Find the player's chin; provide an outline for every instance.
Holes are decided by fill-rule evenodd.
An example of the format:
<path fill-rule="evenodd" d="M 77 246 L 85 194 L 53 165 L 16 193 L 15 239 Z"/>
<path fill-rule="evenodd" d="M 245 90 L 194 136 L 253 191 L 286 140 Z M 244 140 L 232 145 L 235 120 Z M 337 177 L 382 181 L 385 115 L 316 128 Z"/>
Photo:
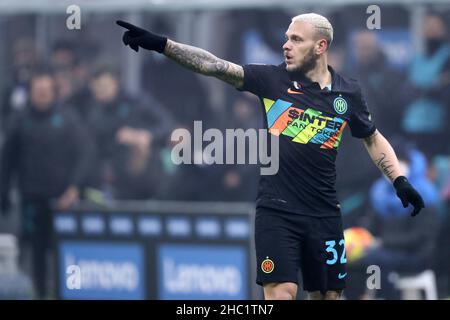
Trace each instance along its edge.
<path fill-rule="evenodd" d="M 289 72 L 293 72 L 297 70 L 298 70 L 298 66 L 292 63 L 290 63 L 286 62 L 286 70 Z"/>

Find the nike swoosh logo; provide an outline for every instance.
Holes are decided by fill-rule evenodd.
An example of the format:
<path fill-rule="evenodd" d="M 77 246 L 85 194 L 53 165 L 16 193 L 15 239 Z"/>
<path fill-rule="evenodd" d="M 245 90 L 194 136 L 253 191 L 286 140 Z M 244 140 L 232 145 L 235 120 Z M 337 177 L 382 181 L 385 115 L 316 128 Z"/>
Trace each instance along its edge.
<path fill-rule="evenodd" d="M 347 275 L 347 273 L 346 273 L 342 275 L 341 274 L 340 272 L 338 275 L 339 280 L 340 279 L 342 279 L 346 277 Z"/>
<path fill-rule="evenodd" d="M 287 91 L 289 94 L 303 94 L 303 92 L 293 90 L 290 88 L 288 88 Z"/>

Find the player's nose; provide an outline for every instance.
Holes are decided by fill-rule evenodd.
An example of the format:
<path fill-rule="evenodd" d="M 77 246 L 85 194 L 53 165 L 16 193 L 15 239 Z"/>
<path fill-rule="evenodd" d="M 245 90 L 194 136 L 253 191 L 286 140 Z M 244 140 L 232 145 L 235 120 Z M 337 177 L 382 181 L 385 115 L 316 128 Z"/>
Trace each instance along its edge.
<path fill-rule="evenodd" d="M 283 49 L 283 50 L 287 51 L 292 49 L 291 45 L 289 40 L 287 40 L 282 47 Z"/>

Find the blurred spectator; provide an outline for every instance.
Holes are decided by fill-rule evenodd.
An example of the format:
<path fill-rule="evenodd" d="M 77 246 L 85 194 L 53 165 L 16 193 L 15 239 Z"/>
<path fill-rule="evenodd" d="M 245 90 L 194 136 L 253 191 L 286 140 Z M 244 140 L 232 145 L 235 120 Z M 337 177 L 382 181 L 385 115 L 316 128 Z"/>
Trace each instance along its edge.
<path fill-rule="evenodd" d="M 72 109 L 84 122 L 88 121 L 89 116 L 91 109 L 90 103 L 92 100 L 92 93 L 89 87 L 90 77 L 89 69 L 89 65 L 86 61 L 78 60 L 70 72 L 65 75 L 71 78 L 66 80 L 71 82 L 67 84 L 70 85 L 70 95 L 60 95 L 60 99 L 61 103 L 63 103 L 65 107 Z"/>
<path fill-rule="evenodd" d="M 60 39 L 54 45 L 50 57 L 50 64 L 53 71 L 57 89 L 57 99 L 60 105 L 67 104 L 74 94 L 75 93 L 73 71 L 77 60 L 77 56 L 73 46 L 70 42 Z"/>
<path fill-rule="evenodd" d="M 450 118 L 450 45 L 447 38 L 447 27 L 443 19 L 439 16 L 435 14 L 428 14 L 425 19 L 424 32 L 424 37 L 425 51 L 416 55 L 411 65 L 409 72 L 409 82 L 411 87 L 409 93 L 412 99 L 405 112 L 402 124 L 403 130 L 411 137 L 417 141 L 419 147 L 425 152 L 428 157 L 439 153 L 445 154 L 449 154 L 450 150 L 448 143 L 438 143 L 438 141 L 446 141 L 450 134 L 450 130 L 448 125 Z"/>
<path fill-rule="evenodd" d="M 176 127 L 186 127 L 191 126 L 194 120 L 200 120 L 207 121 L 214 116 L 209 103 L 207 94 L 200 81 L 199 76 L 186 70 L 180 69 L 178 65 L 168 59 L 158 59 L 154 57 L 145 64 L 142 74 L 143 75 L 142 82 L 147 92 L 152 92 L 155 97 L 174 118 L 176 122 Z"/>
<path fill-rule="evenodd" d="M 75 64 L 77 58 L 73 43 L 66 40 L 61 39 L 56 42 L 53 47 L 50 59 L 50 63 L 53 70 L 57 71 L 64 70 L 71 70 Z"/>
<path fill-rule="evenodd" d="M 366 214 L 369 203 L 368 194 L 373 181 L 379 177 L 379 170 L 373 164 L 368 156 L 367 151 L 361 141 L 350 136 L 350 132 L 345 131 L 343 135 L 342 143 L 340 144 L 336 163 L 338 173 L 336 183 L 338 195 L 341 205 L 341 209 L 343 217 L 344 226 L 351 226 L 355 224 L 359 224 L 362 217 Z"/>
<path fill-rule="evenodd" d="M 444 218 L 440 226 L 439 230 L 438 241 L 437 239 L 438 246 L 438 250 L 436 250 L 436 266 L 437 280 L 440 297 L 448 299 L 450 298 L 450 255 L 446 254 L 450 245 L 450 215 L 447 211 L 447 214 Z M 447 200 L 447 208 L 450 208 L 450 201 Z"/>
<path fill-rule="evenodd" d="M 444 247 L 450 244 L 450 173 L 448 169 L 450 166 L 450 157 L 445 157 L 442 162 L 446 162 L 446 165 L 441 172 L 437 172 L 443 175 L 442 180 L 443 182 L 441 192 L 441 196 L 443 201 L 441 221 L 438 235 L 437 244 Z M 435 255 L 435 260 L 437 277 L 438 289 L 441 297 L 446 298 L 450 297 L 450 250 L 436 250 Z"/>
<path fill-rule="evenodd" d="M 246 164 L 237 164 L 237 155 L 245 150 L 237 150 L 235 142 L 234 146 L 234 150 L 227 150 L 226 142 L 224 137 L 223 149 L 222 153 L 225 158 L 228 153 L 234 153 L 234 164 L 191 164 L 181 165 L 176 167 L 176 172 L 170 184 L 170 195 L 168 191 L 165 199 L 188 201 L 255 201 L 259 174 L 259 168 L 257 164 L 249 165 L 249 144 L 246 140 L 245 161 Z M 244 94 L 239 96 L 232 105 L 230 115 L 224 122 L 226 128 L 222 128 L 221 133 L 225 135 L 227 129 L 233 130 L 238 129 L 245 130 L 249 129 L 254 130 L 262 127 L 262 114 L 259 109 L 256 98 L 251 95 Z M 191 140 L 194 131 L 192 126 L 186 128 L 191 134 Z M 193 152 L 193 157 L 202 156 Z M 209 142 L 203 143 L 203 148 L 210 143 Z M 208 129 L 203 127 L 203 131 Z M 258 152 L 258 148 L 254 150 Z"/>
<path fill-rule="evenodd" d="M 65 110 L 60 109 L 56 104 L 55 81 L 50 73 L 45 71 L 34 74 L 31 79 L 30 86 L 30 106 L 24 111 L 12 117 L 7 129 L 1 157 L 1 170 L 0 191 L 3 214 L 9 211 L 9 193 L 12 180 L 17 174 L 22 210 L 22 244 L 31 249 L 32 272 L 37 298 L 45 298 L 48 291 L 46 287 L 47 275 L 47 255 L 50 251 L 52 228 L 51 224 L 52 200 L 57 199 L 56 205 L 62 210 L 66 209 L 78 199 L 79 187 L 85 178 L 90 161 L 92 146 L 86 132 L 76 116 Z"/>
<path fill-rule="evenodd" d="M 241 165 L 237 164 L 236 154 L 243 151 L 235 148 L 234 152 L 235 158 L 235 165 L 230 165 L 222 166 L 223 175 L 222 182 L 221 200 L 226 201 L 255 201 L 256 197 L 256 193 L 259 176 L 259 169 L 257 165 L 249 165 L 249 157 L 250 153 L 249 144 L 247 141 L 246 146 L 246 165 Z M 228 128 L 248 130 L 246 129 L 256 130 L 262 127 L 262 118 L 256 97 L 246 94 L 238 97 L 232 106 L 230 116 L 226 124 Z M 252 155 L 258 160 L 258 154 Z M 258 148 L 254 151 L 259 152 Z M 227 149 L 226 153 L 231 152 Z"/>
<path fill-rule="evenodd" d="M 411 207 L 404 208 L 396 195 L 391 183 L 384 176 L 374 183 L 370 193 L 371 204 L 374 210 L 374 214 L 370 228 L 372 232 L 377 238 L 376 244 L 358 264 L 365 267 L 369 265 L 378 265 L 381 270 L 381 290 L 377 291 L 377 296 L 387 299 L 400 299 L 398 293 L 388 278 L 393 271 L 401 274 L 418 273 L 433 266 L 433 257 L 436 244 L 437 224 L 437 216 L 436 212 L 439 200 L 438 192 L 426 176 L 427 163 L 424 155 L 416 149 L 407 147 L 400 141 L 393 141 L 393 145 L 396 151 L 402 167 L 408 178 L 422 196 L 426 207 L 417 217 L 410 217 Z M 364 285 L 366 281 L 357 281 L 353 279 L 350 285 L 355 286 L 359 282 Z M 351 273 L 355 272 L 355 266 L 349 268 Z"/>
<path fill-rule="evenodd" d="M 192 121 L 189 125 L 176 129 L 184 129 L 188 132 L 180 141 L 171 141 L 166 148 L 166 161 L 172 164 L 173 171 L 169 181 L 162 193 L 163 199 L 166 200 L 189 201 L 216 201 L 221 199 L 221 169 L 224 165 L 205 164 L 203 149 L 208 143 L 203 142 L 203 146 L 202 150 L 191 149 L 191 164 L 186 164 L 174 165 L 170 157 L 173 147 L 185 139 L 192 145 L 194 138 L 194 124 Z M 203 158 L 203 163 L 199 164 L 195 163 L 201 161 Z M 202 130 L 207 130 L 203 125 Z"/>
<path fill-rule="evenodd" d="M 90 66 L 86 59 L 81 59 L 81 48 L 77 51 L 73 45 L 69 42 L 64 40 L 59 40 L 54 45 L 50 59 L 57 85 L 58 102 L 63 106 L 72 109 L 83 121 L 87 121 L 90 110 L 89 102 L 92 98 L 91 92 L 89 88 L 90 75 L 89 68 Z M 83 50 L 90 50 L 95 53 L 96 49 L 89 46 L 85 48 L 86 44 L 83 43 Z"/>
<path fill-rule="evenodd" d="M 3 131 L 11 114 L 25 109 L 29 101 L 29 90 L 28 85 L 32 71 L 36 65 L 37 55 L 33 40 L 26 38 L 21 38 L 16 41 L 13 46 L 12 53 L 13 62 L 12 67 L 12 74 L 11 83 L 8 84 L 3 96 L 3 101 L 1 106 L 0 124 Z"/>
<path fill-rule="evenodd" d="M 89 123 L 96 145 L 96 158 L 92 171 L 90 184 L 104 192 L 104 195 L 120 199 L 148 199 L 154 197 L 164 181 L 162 175 L 159 151 L 159 145 L 163 139 L 167 137 L 172 127 L 172 121 L 168 113 L 153 100 L 149 100 L 149 106 L 144 106 L 122 92 L 118 78 L 114 71 L 106 69 L 100 69 L 94 76 L 91 86 L 94 98 L 89 116 Z"/>
<path fill-rule="evenodd" d="M 440 297 L 450 299 L 450 251 L 446 249 L 441 250 L 436 250 L 435 255 L 436 268 L 438 289 Z M 450 215 L 448 211 L 442 221 L 440 225 L 438 234 L 437 239 L 437 244 L 438 248 L 446 248 L 450 242 Z M 450 208 L 450 201 L 447 197 L 446 206 L 448 208 Z"/>
<path fill-rule="evenodd" d="M 404 104 L 401 98 L 402 92 L 399 86 L 404 82 L 405 78 L 389 64 L 385 55 L 381 50 L 377 38 L 376 32 L 367 30 L 357 32 L 354 39 L 356 60 L 355 72 L 355 76 L 361 86 L 378 127 L 386 137 L 390 137 L 394 134 L 398 133 L 398 123 L 400 122 Z"/>

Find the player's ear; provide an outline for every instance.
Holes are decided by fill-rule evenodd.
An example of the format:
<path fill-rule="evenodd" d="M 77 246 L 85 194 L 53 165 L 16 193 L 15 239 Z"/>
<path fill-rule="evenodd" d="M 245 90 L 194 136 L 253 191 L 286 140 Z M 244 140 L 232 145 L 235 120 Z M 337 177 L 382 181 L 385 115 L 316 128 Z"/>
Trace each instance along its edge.
<path fill-rule="evenodd" d="M 328 47 L 328 43 L 327 43 L 326 39 L 319 39 L 316 43 L 316 54 L 322 54 L 326 51 Z"/>

